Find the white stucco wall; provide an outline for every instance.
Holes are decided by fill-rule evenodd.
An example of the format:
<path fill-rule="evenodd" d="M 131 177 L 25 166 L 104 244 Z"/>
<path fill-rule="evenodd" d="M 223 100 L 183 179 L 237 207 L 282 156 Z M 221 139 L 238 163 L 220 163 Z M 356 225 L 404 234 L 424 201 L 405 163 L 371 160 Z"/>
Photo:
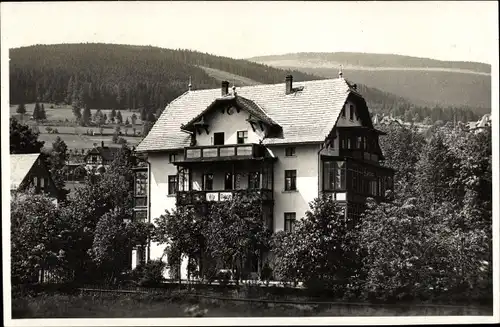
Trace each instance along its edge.
<path fill-rule="evenodd" d="M 245 120 L 249 117 L 249 113 L 244 110 L 240 110 L 239 114 L 235 109 L 232 110 L 232 114 L 228 115 L 225 111 L 224 115 L 220 110 L 215 109 L 211 114 L 206 115 L 205 120 L 209 125 L 208 129 L 209 133 L 208 136 L 204 130 L 203 130 L 201 134 L 196 135 L 197 142 L 197 146 L 213 145 L 213 134 L 219 132 L 224 132 L 225 141 L 224 144 L 237 144 L 237 131 L 248 131 L 248 138 L 245 143 L 258 143 L 263 138 L 264 132 L 260 130 L 260 126 L 256 126 L 256 131 L 254 132 L 250 124 Z"/>
<path fill-rule="evenodd" d="M 153 224 L 155 219 L 164 214 L 166 210 L 170 211 L 175 208 L 176 199 L 174 195 L 168 195 L 168 175 L 177 175 L 177 168 L 171 163 L 169 163 L 169 153 L 152 153 L 147 157 L 150 164 L 150 219 Z M 155 242 L 151 242 L 149 249 L 149 260 L 155 260 L 163 257 L 163 261 L 167 263 L 167 257 L 164 255 L 165 245 L 160 245 Z M 185 258 L 181 267 L 181 275 L 186 276 L 187 274 L 187 261 Z M 166 279 L 170 277 L 167 270 L 165 274 Z M 182 152 L 176 152 L 178 159 Z"/>
<path fill-rule="evenodd" d="M 297 219 L 304 217 L 306 211 L 309 210 L 309 203 L 315 199 L 318 195 L 318 151 L 321 149 L 319 144 L 313 145 L 295 145 L 296 149 L 296 155 L 292 157 L 285 157 L 285 146 L 278 146 L 270 148 L 278 159 L 274 165 L 274 232 L 284 230 L 284 212 L 295 212 Z M 285 170 L 297 170 L 297 191 L 284 191 L 285 187 Z"/>

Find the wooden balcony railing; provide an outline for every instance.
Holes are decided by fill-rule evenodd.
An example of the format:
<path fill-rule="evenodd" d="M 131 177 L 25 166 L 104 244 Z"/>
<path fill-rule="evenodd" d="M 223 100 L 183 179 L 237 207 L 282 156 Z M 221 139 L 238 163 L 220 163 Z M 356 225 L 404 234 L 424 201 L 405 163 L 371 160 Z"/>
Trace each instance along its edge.
<path fill-rule="evenodd" d="M 193 161 L 216 161 L 238 159 L 251 159 L 265 157 L 265 149 L 261 144 L 237 144 L 229 145 L 207 146 L 187 147 L 184 151 L 184 158 L 176 161 L 182 161 L 186 162 Z"/>
<path fill-rule="evenodd" d="M 177 205 L 181 205 L 203 203 L 213 201 L 217 202 L 222 201 L 227 201 L 232 200 L 233 196 L 237 195 L 241 196 L 242 200 L 249 199 L 252 197 L 257 196 L 258 199 L 263 201 L 272 200 L 272 191 L 268 189 L 252 189 L 250 190 L 246 189 L 242 190 L 206 191 L 179 191 L 176 196 L 177 200 Z"/>

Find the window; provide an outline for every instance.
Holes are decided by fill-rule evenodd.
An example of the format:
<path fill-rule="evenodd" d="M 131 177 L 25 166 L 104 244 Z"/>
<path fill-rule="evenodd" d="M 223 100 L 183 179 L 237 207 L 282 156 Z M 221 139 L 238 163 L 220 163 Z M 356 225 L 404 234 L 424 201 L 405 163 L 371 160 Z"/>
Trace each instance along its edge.
<path fill-rule="evenodd" d="M 217 132 L 219 133 L 214 133 L 214 145 L 224 145 L 224 132 Z"/>
<path fill-rule="evenodd" d="M 292 191 L 296 190 L 296 170 L 285 170 L 285 191 Z"/>
<path fill-rule="evenodd" d="M 292 232 L 294 228 L 296 217 L 296 213 L 294 212 L 287 212 L 289 213 L 284 213 L 284 228 L 285 232 Z"/>
<path fill-rule="evenodd" d="M 176 193 L 178 189 L 177 175 L 171 175 L 169 176 L 168 177 L 168 194 L 171 195 Z"/>
<path fill-rule="evenodd" d="M 238 131 L 237 134 L 237 144 L 242 144 L 246 143 L 246 142 L 248 138 L 248 131 Z"/>
<path fill-rule="evenodd" d="M 349 106 L 350 110 L 349 109 L 350 113 L 350 120 L 353 120 L 354 118 L 354 113 L 355 109 L 353 105 L 351 105 Z"/>
<path fill-rule="evenodd" d="M 146 260 L 146 248 L 143 246 L 139 246 L 137 249 L 137 260 L 138 264 L 142 265 L 145 264 Z"/>
<path fill-rule="evenodd" d="M 296 154 L 296 148 L 294 147 L 288 147 L 286 148 L 285 149 L 285 156 L 289 157 L 291 156 L 295 156 Z"/>
<path fill-rule="evenodd" d="M 35 177 L 33 177 L 33 183 L 35 187 L 38 187 L 38 179 L 35 175 Z"/>
<path fill-rule="evenodd" d="M 91 156 L 92 163 L 97 163 L 97 156 L 93 155 L 94 156 Z"/>
<path fill-rule="evenodd" d="M 224 186 L 224 190 L 232 190 L 233 188 L 233 174 L 231 173 L 226 173 L 225 176 Z"/>
<path fill-rule="evenodd" d="M 257 189 L 259 188 L 260 180 L 260 173 L 258 172 L 250 172 L 248 176 L 248 189 Z"/>
<path fill-rule="evenodd" d="M 213 190 L 213 174 L 211 173 L 206 173 L 208 174 L 203 174 L 203 181 L 202 179 L 203 185 L 202 185 L 203 190 Z"/>
<path fill-rule="evenodd" d="M 40 178 L 40 186 L 41 190 L 44 190 L 45 182 L 45 178 Z"/>
<path fill-rule="evenodd" d="M 135 179 L 135 195 L 138 196 L 146 196 L 147 194 L 147 181 L 148 175 L 147 177 L 147 172 L 139 171 L 141 172 L 136 172 Z"/>
<path fill-rule="evenodd" d="M 169 163 L 174 163 L 176 160 L 176 154 L 170 154 L 169 157 Z"/>
<path fill-rule="evenodd" d="M 346 176 L 345 161 L 326 161 L 323 165 L 323 184 L 324 190 L 345 190 L 346 186 Z"/>
<path fill-rule="evenodd" d="M 346 117 L 345 108 L 343 108 L 341 112 L 341 115 L 344 119 Z"/>

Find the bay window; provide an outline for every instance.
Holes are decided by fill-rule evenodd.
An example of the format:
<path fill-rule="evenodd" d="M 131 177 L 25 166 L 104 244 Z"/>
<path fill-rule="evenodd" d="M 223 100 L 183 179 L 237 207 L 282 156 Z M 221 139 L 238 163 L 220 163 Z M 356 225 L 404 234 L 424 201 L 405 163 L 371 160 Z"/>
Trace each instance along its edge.
<path fill-rule="evenodd" d="M 323 189 L 328 191 L 339 190 L 346 190 L 346 172 L 345 165 L 346 165 L 344 161 L 325 161 L 323 165 L 324 178 L 323 179 Z"/>

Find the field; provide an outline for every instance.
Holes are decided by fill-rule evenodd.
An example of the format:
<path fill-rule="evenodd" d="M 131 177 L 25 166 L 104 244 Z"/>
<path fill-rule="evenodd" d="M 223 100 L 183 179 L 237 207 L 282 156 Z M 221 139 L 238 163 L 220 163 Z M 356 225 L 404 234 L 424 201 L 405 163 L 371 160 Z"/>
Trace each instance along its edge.
<path fill-rule="evenodd" d="M 349 304 L 326 305 L 286 304 L 225 301 L 213 299 L 191 298 L 179 295 L 154 295 L 130 294 L 124 295 L 106 294 L 90 295 L 44 294 L 33 297 L 14 298 L 12 302 L 13 319 L 20 318 L 129 318 L 149 317 L 154 318 L 165 317 L 190 317 L 186 309 L 197 305 L 201 311 L 205 311 L 204 316 L 209 317 L 269 317 L 292 316 L 418 316 L 441 315 L 493 315 L 490 307 L 450 307 L 442 306 L 438 307 L 402 306 L 348 305 Z"/>
<path fill-rule="evenodd" d="M 116 144 L 113 144 L 111 139 L 116 125 L 110 124 L 103 127 L 103 135 L 99 135 L 99 127 L 83 127 L 75 125 L 71 106 L 65 105 L 53 105 L 48 103 L 44 103 L 47 118 L 47 122 L 42 125 L 31 120 L 34 104 L 26 104 L 27 112 L 21 121 L 31 126 L 37 126 L 39 133 L 39 140 L 46 142 L 44 147 L 50 149 L 53 141 L 59 136 L 62 138 L 70 149 L 81 149 L 92 148 L 96 142 L 99 146 L 103 140 L 106 146 L 111 146 L 120 147 Z M 127 140 L 127 143 L 131 146 L 135 146 L 142 140 L 142 136 L 129 136 L 133 134 L 133 127 L 126 128 L 121 126 L 122 137 Z M 124 122 L 128 118 L 131 122 L 131 117 L 134 113 L 138 116 L 140 116 L 138 112 L 126 110 L 121 110 Z M 17 106 L 10 105 L 10 116 L 20 119 L 19 114 L 16 113 Z M 138 118 L 136 124 L 136 133 L 140 133 L 142 129 L 142 121 Z M 47 128 L 58 129 L 58 134 L 48 133 Z M 102 112 L 109 116 L 112 111 L 105 108 Z M 93 131 L 95 135 L 86 135 L 87 130 Z M 91 109 L 92 114 L 96 111 Z"/>

